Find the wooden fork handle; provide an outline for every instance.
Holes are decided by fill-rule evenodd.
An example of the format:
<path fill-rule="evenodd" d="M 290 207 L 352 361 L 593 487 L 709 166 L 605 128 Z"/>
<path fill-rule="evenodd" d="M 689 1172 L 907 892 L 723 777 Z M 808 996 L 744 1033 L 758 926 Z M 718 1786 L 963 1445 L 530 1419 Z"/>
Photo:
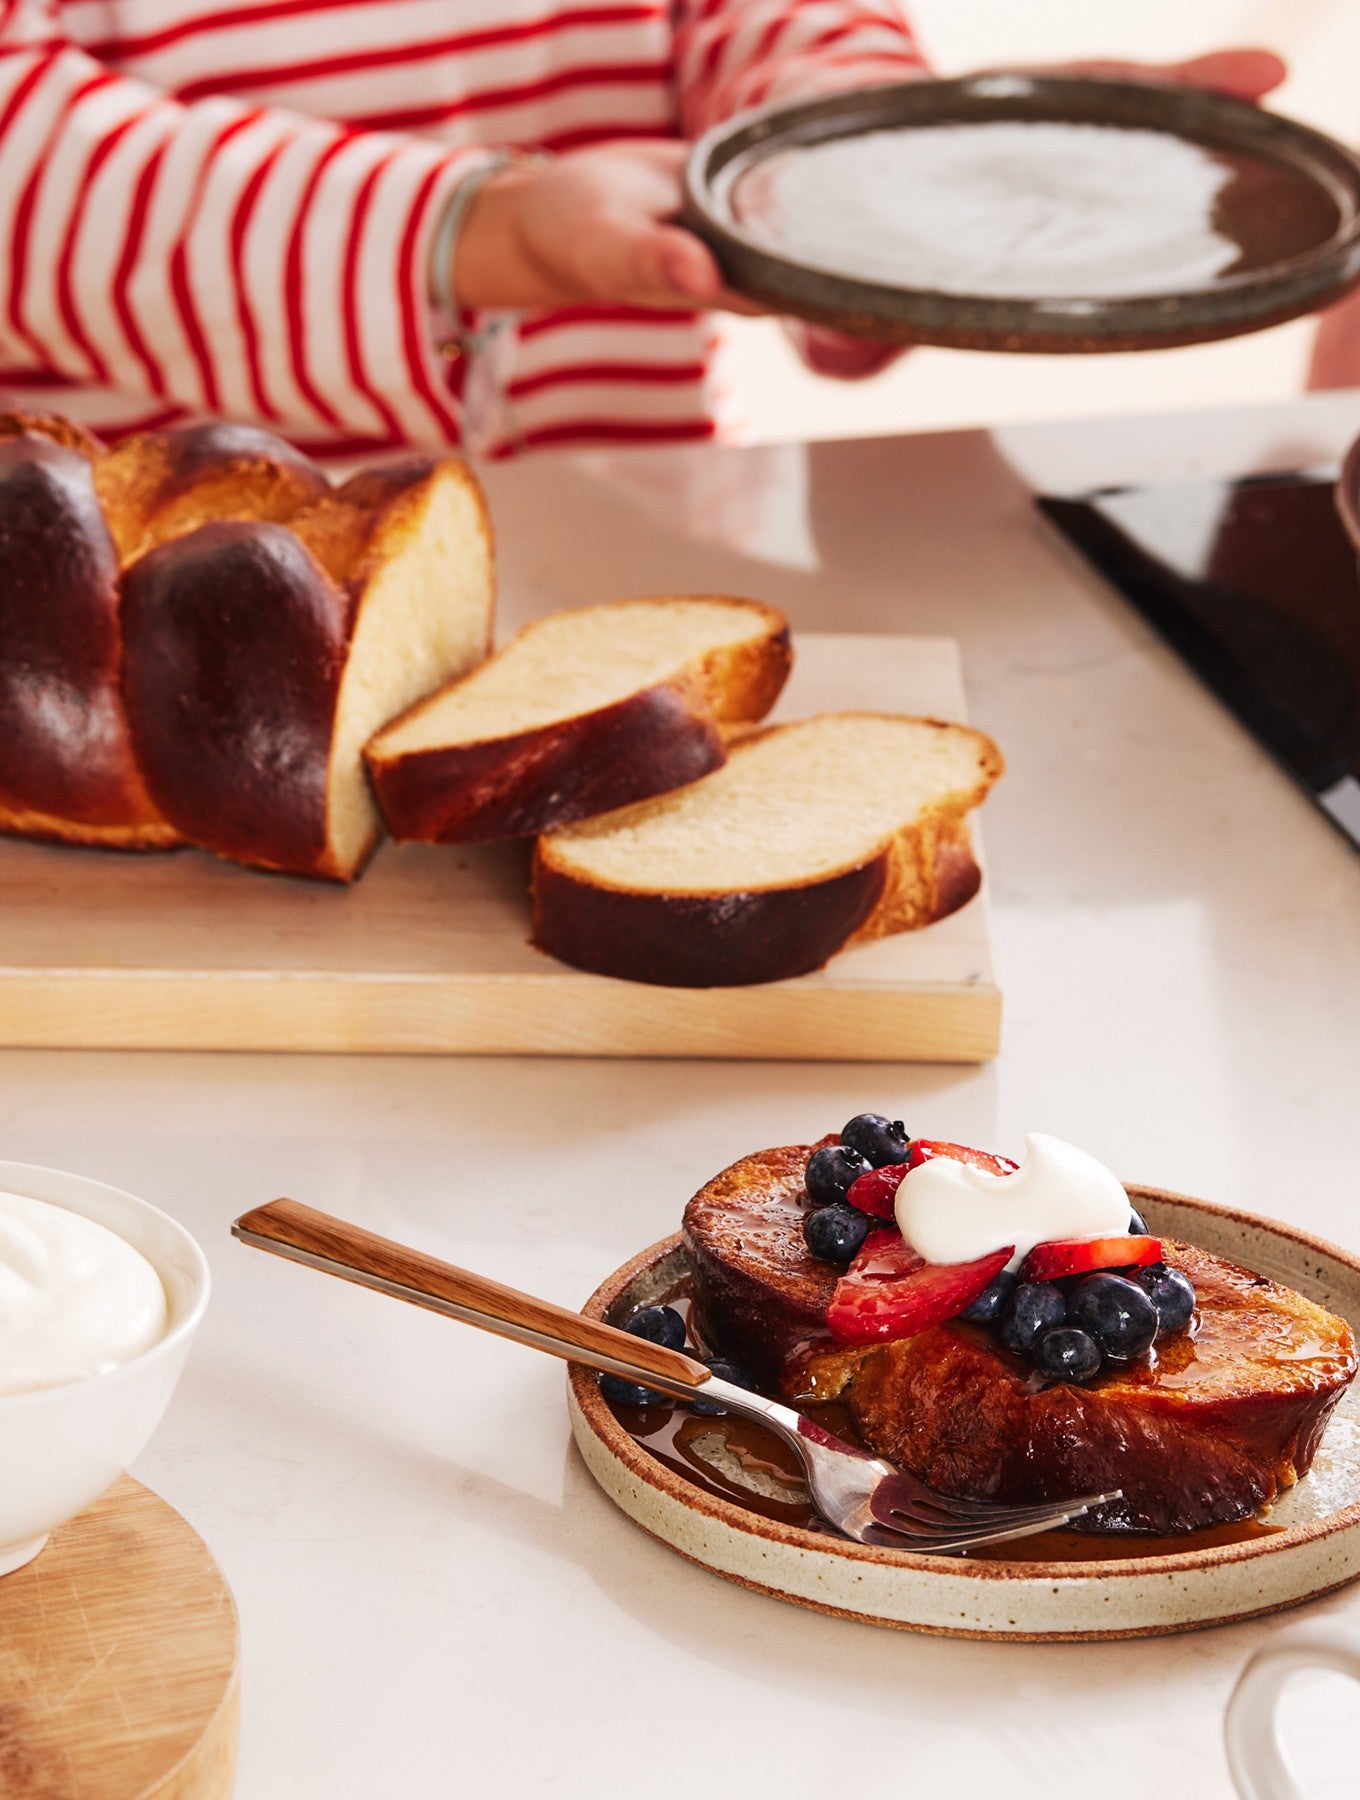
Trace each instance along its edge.
<path fill-rule="evenodd" d="M 711 1379 L 708 1368 L 693 1358 L 505 1286 L 285 1197 L 244 1214 L 232 1225 L 232 1234 L 242 1242 L 563 1357 L 642 1382 L 649 1378 L 671 1390 L 690 1391 Z"/>

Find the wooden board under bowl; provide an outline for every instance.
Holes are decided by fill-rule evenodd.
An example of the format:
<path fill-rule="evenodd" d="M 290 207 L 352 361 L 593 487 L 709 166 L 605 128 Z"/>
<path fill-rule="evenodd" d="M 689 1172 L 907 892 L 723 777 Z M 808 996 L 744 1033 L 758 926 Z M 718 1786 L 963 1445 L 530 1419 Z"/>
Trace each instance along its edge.
<path fill-rule="evenodd" d="M 0 1793 L 10 1800 L 226 1800 L 234 1783 L 239 1729 L 239 1645 L 235 1608 L 228 1585 L 202 1540 L 178 1513 L 139 1483 L 125 1476 L 79 1517 L 55 1531 L 35 1560 L 0 1581 Z"/>
<path fill-rule="evenodd" d="M 827 1060 L 985 1060 L 998 1050 L 1001 1004 L 993 973 L 985 890 L 958 913 L 930 928 L 852 947 L 820 971 L 788 981 L 745 988 L 682 990 L 619 981 L 575 970 L 535 950 L 528 941 L 527 846 L 384 846 L 359 882 L 349 889 L 245 870 L 196 851 L 140 856 L 2 840 L 0 844 L 0 1045 L 36 1047 L 728 1057 Z M 872 709 L 965 719 L 958 646 L 953 639 L 811 634 L 797 637 L 795 670 L 774 717 L 791 719 L 827 710 Z"/>

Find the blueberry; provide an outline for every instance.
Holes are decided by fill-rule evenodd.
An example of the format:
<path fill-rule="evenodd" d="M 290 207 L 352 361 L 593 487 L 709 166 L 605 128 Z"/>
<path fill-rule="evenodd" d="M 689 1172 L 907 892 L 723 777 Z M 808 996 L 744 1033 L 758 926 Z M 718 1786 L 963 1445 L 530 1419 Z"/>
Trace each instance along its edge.
<path fill-rule="evenodd" d="M 868 1216 L 844 1202 L 821 1207 L 807 1215 L 804 1221 L 803 1233 L 808 1249 L 820 1260 L 840 1266 L 847 1265 L 861 1247 L 869 1231 L 871 1222 Z"/>
<path fill-rule="evenodd" d="M 1179 1271 L 1169 1269 L 1163 1264 L 1156 1264 L 1140 1271 L 1135 1278 L 1139 1286 L 1147 1292 L 1156 1310 L 1158 1322 L 1158 1336 L 1175 1334 L 1184 1331 L 1189 1324 L 1196 1304 L 1195 1290 L 1187 1277 Z"/>
<path fill-rule="evenodd" d="M 1059 1327 L 1043 1332 L 1037 1340 L 1030 1356 L 1037 1371 L 1050 1379 L 1078 1382 L 1088 1381 L 1098 1374 L 1102 1365 L 1102 1353 L 1096 1341 L 1087 1331 L 1073 1327 Z"/>
<path fill-rule="evenodd" d="M 605 1374 L 600 1377 L 600 1390 L 603 1396 L 612 1406 L 641 1407 L 665 1402 L 669 1397 L 615 1375 Z"/>
<path fill-rule="evenodd" d="M 1130 1221 L 1128 1229 L 1128 1235 L 1141 1236 L 1150 1235 L 1148 1226 L 1143 1216 L 1135 1207 L 1130 1210 Z"/>
<path fill-rule="evenodd" d="M 1152 1344 L 1157 1333 L 1158 1315 L 1152 1300 L 1142 1287 L 1122 1276 L 1096 1272 L 1079 1283 L 1069 1298 L 1068 1309 L 1070 1322 L 1092 1333 L 1107 1358 L 1119 1362 L 1129 1362 L 1142 1355 Z"/>
<path fill-rule="evenodd" d="M 808 1194 L 816 1205 L 825 1206 L 844 1199 L 852 1183 L 872 1166 L 857 1150 L 838 1144 L 821 1147 L 813 1152 L 806 1166 L 805 1181 Z"/>
<path fill-rule="evenodd" d="M 906 1160 L 910 1142 L 902 1120 L 891 1121 L 879 1114 L 865 1113 L 852 1118 L 840 1132 L 841 1144 L 859 1153 L 873 1168 L 898 1164 Z"/>
<path fill-rule="evenodd" d="M 714 1376 L 742 1388 L 756 1392 L 756 1384 L 753 1378 L 743 1366 L 720 1356 L 707 1356 L 700 1359 L 706 1364 Z M 688 1403 L 694 1412 L 707 1416 L 723 1416 L 727 1409 L 722 1405 L 713 1401 L 696 1398 Z"/>
<path fill-rule="evenodd" d="M 638 1311 L 628 1322 L 625 1329 L 631 1334 L 673 1350 L 682 1350 L 686 1340 L 686 1328 L 681 1314 L 670 1306 L 651 1306 Z"/>
<path fill-rule="evenodd" d="M 1017 1285 L 1017 1277 L 1004 1269 L 991 1283 L 959 1316 L 965 1319 L 981 1323 L 993 1323 L 1000 1317 Z"/>
<path fill-rule="evenodd" d="M 1028 1356 L 1042 1332 L 1065 1325 L 1067 1308 L 1062 1292 L 1052 1283 L 1021 1283 L 1015 1289 L 1001 1316 L 1000 1334 L 1003 1343 L 1019 1355 Z"/>

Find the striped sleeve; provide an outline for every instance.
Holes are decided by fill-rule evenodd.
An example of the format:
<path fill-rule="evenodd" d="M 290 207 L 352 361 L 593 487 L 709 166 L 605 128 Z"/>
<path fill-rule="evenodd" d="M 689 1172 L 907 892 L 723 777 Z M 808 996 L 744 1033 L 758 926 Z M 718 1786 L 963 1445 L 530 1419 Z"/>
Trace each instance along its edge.
<path fill-rule="evenodd" d="M 675 67 L 685 134 L 693 137 L 742 109 L 825 91 L 904 79 L 927 72 L 925 62 L 898 0 L 678 0 Z"/>
<path fill-rule="evenodd" d="M 168 407 L 263 418 L 289 430 L 384 442 L 445 443 L 459 436 L 433 340 L 426 289 L 430 233 L 440 210 L 476 151 L 456 151 L 407 136 L 355 129 L 220 97 L 183 103 L 140 81 L 115 74 L 62 37 L 57 0 L 0 0 L 0 361 L 153 398 Z"/>

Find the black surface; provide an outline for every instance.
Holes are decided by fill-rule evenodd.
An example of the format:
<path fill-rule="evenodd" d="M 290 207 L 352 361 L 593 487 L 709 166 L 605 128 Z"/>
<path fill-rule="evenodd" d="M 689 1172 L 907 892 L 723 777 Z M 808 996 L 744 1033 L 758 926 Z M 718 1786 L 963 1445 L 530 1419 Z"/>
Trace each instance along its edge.
<path fill-rule="evenodd" d="M 1335 511 L 1332 480 L 1303 475 L 1109 490 L 1076 498 L 1039 497 L 1042 512 L 1145 617 L 1325 811 L 1327 815 L 1360 849 L 1360 581 L 1355 554 Z"/>

